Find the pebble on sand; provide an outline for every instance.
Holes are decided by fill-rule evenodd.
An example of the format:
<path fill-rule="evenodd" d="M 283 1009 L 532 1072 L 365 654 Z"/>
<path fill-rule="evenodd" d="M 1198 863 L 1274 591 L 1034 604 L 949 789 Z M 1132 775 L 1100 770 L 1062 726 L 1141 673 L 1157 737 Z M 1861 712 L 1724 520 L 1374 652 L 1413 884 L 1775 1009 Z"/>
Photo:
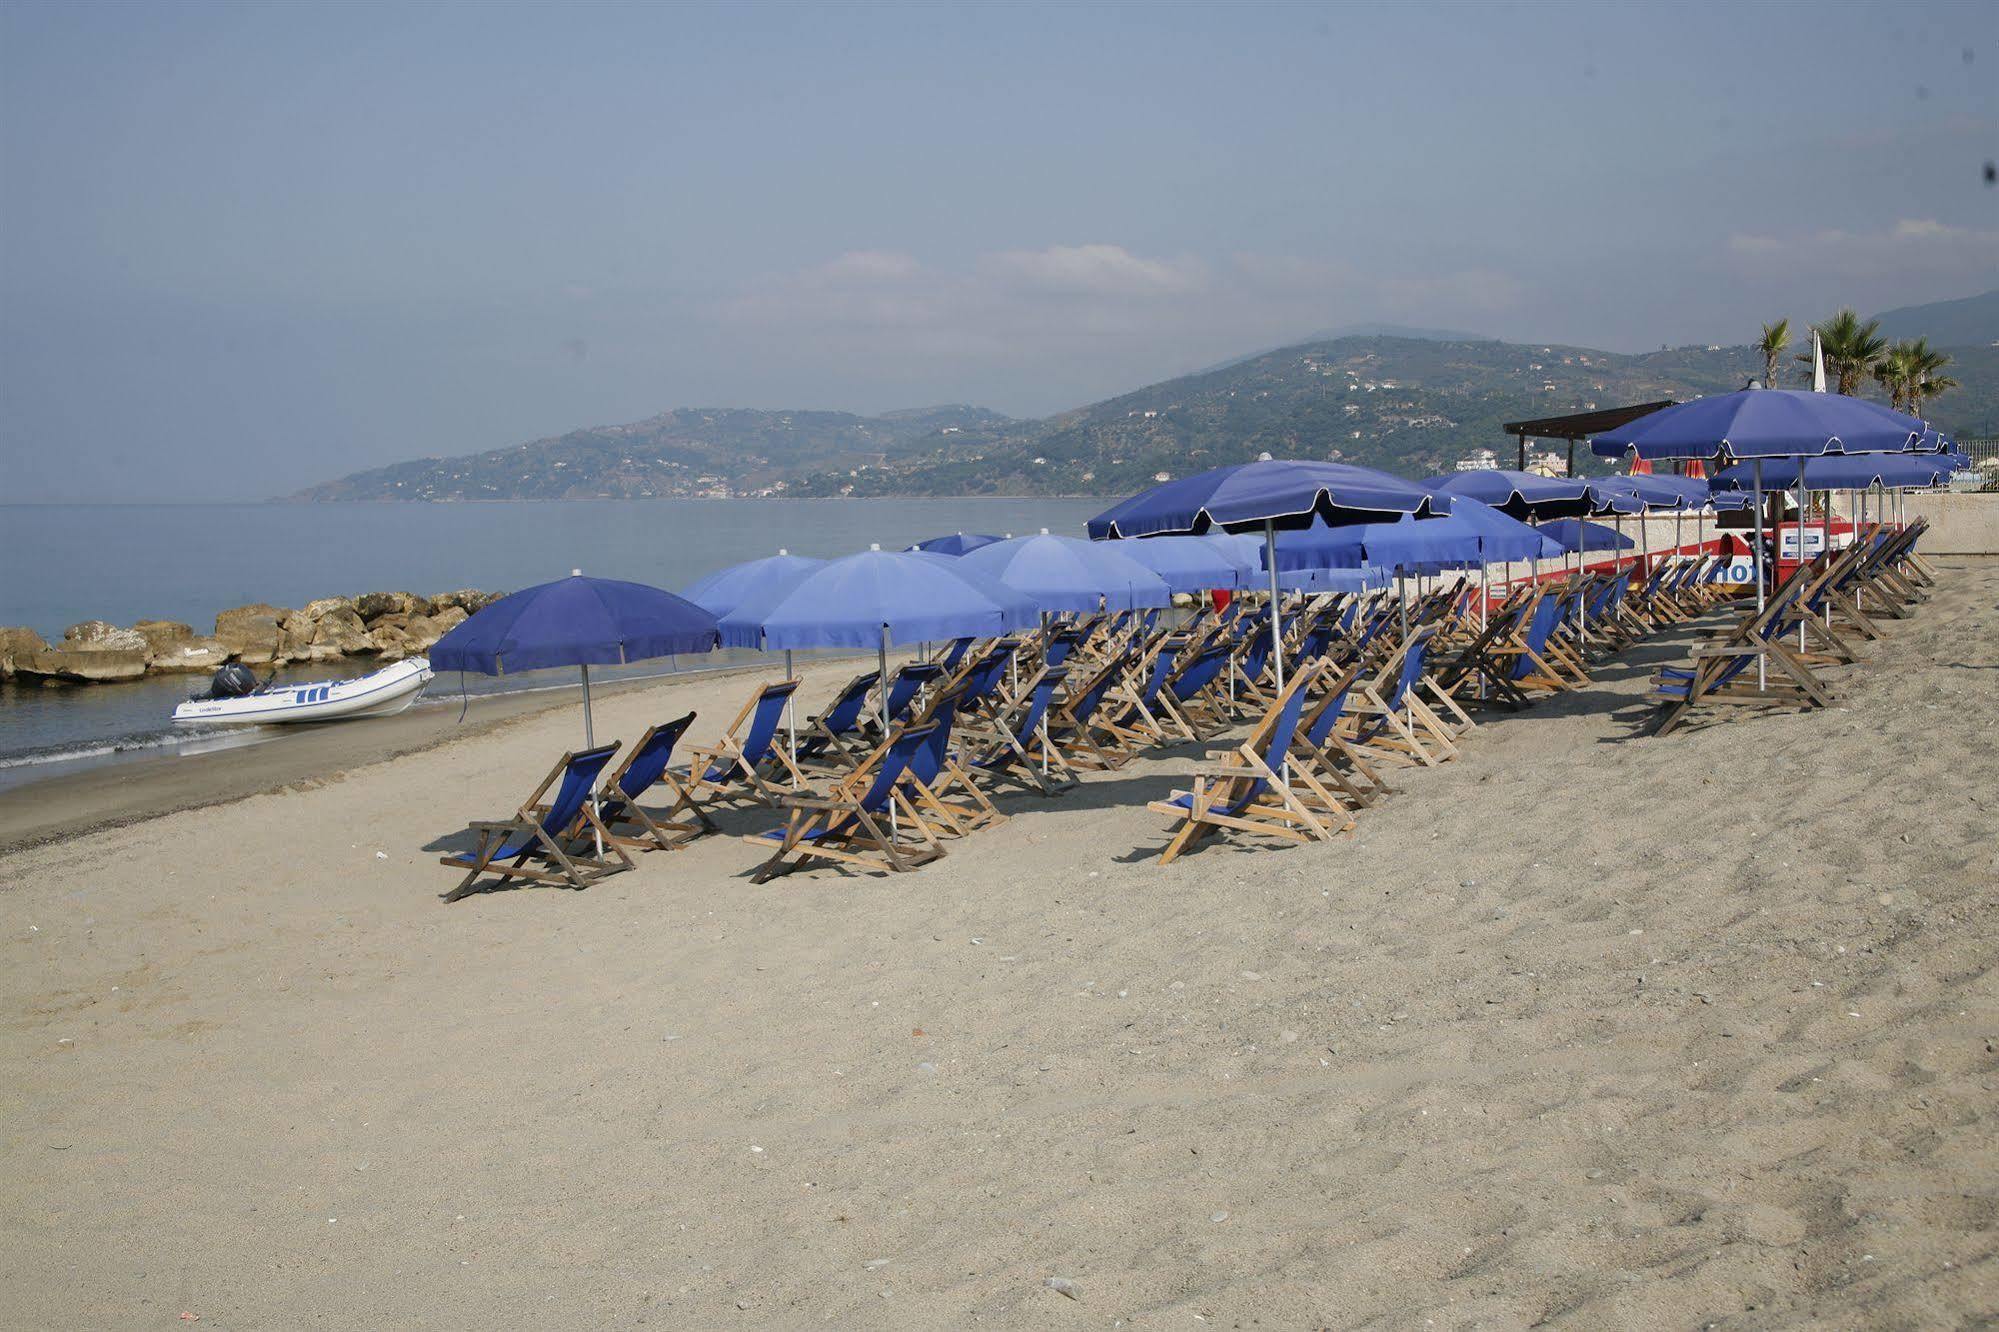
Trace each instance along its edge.
<path fill-rule="evenodd" d="M 1069 1299 L 1080 1301 L 1082 1297 L 1081 1287 L 1075 1282 L 1064 1277 L 1052 1276 L 1045 1279 L 1044 1284 L 1050 1290 Z"/>

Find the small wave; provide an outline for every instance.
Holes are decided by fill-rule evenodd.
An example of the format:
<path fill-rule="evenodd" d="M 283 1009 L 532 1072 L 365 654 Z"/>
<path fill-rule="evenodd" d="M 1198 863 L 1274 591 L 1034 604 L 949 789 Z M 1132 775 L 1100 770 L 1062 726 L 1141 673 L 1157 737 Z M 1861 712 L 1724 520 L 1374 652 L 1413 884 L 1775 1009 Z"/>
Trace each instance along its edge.
<path fill-rule="evenodd" d="M 167 748 L 215 737 L 226 733 L 218 728 L 200 728 L 125 737 L 98 742 L 90 742 L 9 756 L 0 756 L 0 770 L 72 761 Z"/>

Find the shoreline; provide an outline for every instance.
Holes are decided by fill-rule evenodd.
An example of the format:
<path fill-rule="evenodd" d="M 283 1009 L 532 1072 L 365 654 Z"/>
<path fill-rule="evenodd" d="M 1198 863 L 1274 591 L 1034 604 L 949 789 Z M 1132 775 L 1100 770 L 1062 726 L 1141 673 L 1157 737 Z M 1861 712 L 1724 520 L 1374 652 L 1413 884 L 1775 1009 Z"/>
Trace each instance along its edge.
<path fill-rule="evenodd" d="M 225 738 L 206 751 L 189 754 L 133 753 L 78 758 L 72 769 L 26 780 L 0 789 L 0 855 L 49 845 L 182 812 L 342 780 L 361 769 L 433 750 L 456 740 L 485 736 L 566 706 L 580 710 L 580 683 L 555 683 L 516 691 L 469 695 L 464 722 L 458 722 L 458 699 L 439 695 L 395 716 L 311 725 L 253 728 L 272 733 L 235 741 Z M 641 679 L 593 683 L 593 698 L 602 699 L 781 670 L 781 660 L 674 672 Z M 797 666 L 806 678 L 818 666 L 845 658 L 824 658 Z"/>

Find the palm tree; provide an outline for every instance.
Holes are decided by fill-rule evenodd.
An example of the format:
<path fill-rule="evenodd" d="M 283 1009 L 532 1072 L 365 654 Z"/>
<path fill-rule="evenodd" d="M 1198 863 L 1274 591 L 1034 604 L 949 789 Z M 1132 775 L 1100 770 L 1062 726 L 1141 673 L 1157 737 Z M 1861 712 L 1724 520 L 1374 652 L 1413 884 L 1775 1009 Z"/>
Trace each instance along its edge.
<path fill-rule="evenodd" d="M 1775 387 L 1778 363 L 1791 344 L 1791 332 L 1788 317 L 1762 325 L 1762 336 L 1757 346 L 1764 359 L 1764 370 L 1763 383 L 1766 388 Z"/>
<path fill-rule="evenodd" d="M 1921 416 L 1926 401 L 1959 386 L 1956 380 L 1942 373 L 1952 362 L 1951 355 L 1928 347 L 1926 338 L 1919 338 L 1908 344 L 1913 374 L 1905 395 L 1905 409 L 1912 415 Z"/>
<path fill-rule="evenodd" d="M 1904 410 L 1917 375 L 1912 352 L 1914 344 L 1904 341 L 1889 347 L 1872 368 L 1873 377 L 1889 393 L 1892 407 L 1898 411 Z"/>
<path fill-rule="evenodd" d="M 1809 326 L 1818 334 L 1826 365 L 1836 376 L 1836 392 L 1850 396 L 1856 394 L 1863 378 L 1868 375 L 1885 350 L 1887 341 L 1879 335 L 1879 320 L 1862 321 L 1852 309 L 1842 309 L 1829 319 Z M 1811 358 L 1806 354 L 1798 359 L 1809 367 Z"/>
<path fill-rule="evenodd" d="M 1948 354 L 1929 347 L 1925 337 L 1895 343 L 1883 353 L 1872 369 L 1875 379 L 1890 392 L 1892 406 L 1919 417 L 1927 400 L 1958 385 L 1955 380 L 1941 373 L 1953 360 Z"/>

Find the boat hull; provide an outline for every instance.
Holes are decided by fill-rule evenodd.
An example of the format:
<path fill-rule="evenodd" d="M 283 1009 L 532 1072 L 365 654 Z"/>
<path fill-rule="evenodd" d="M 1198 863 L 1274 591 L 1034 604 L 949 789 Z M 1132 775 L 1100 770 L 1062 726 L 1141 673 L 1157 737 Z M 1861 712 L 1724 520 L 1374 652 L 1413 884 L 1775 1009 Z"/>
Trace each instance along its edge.
<path fill-rule="evenodd" d="M 322 722 L 394 715 L 411 706 L 434 675 L 426 658 L 412 658 L 356 679 L 304 683 L 277 687 L 239 698 L 190 700 L 176 708 L 172 719 L 179 724 L 228 725 L 256 725 Z"/>

